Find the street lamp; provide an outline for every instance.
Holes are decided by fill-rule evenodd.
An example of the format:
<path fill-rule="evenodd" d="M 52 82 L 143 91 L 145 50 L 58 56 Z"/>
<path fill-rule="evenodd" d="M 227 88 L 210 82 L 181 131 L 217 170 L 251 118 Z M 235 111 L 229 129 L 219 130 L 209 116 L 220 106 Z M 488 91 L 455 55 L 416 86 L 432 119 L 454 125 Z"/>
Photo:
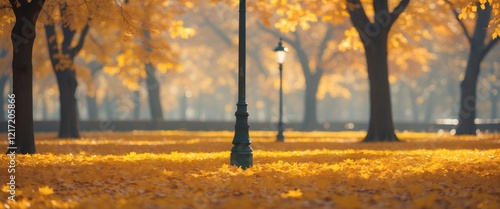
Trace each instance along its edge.
<path fill-rule="evenodd" d="M 288 50 L 288 48 L 284 47 L 282 44 L 282 39 L 280 38 L 278 45 L 274 50 L 276 53 L 277 59 L 279 66 L 280 79 L 279 96 L 279 116 L 278 129 L 277 142 L 284 142 L 284 137 L 283 133 L 284 129 L 284 125 L 282 120 L 283 114 L 283 97 L 282 82 L 282 78 L 283 64 L 285 60 L 286 54 Z"/>
<path fill-rule="evenodd" d="M 250 146 L 251 143 L 249 135 L 249 130 L 247 104 L 245 100 L 246 88 L 246 23 L 246 17 L 245 12 L 246 4 L 246 0 L 240 0 L 239 11 L 239 29 L 238 66 L 238 94 L 237 111 L 235 112 L 236 120 L 234 137 L 232 143 L 234 145 L 231 150 L 230 159 L 230 164 L 245 169 L 251 167 L 253 164 L 253 152 Z"/>

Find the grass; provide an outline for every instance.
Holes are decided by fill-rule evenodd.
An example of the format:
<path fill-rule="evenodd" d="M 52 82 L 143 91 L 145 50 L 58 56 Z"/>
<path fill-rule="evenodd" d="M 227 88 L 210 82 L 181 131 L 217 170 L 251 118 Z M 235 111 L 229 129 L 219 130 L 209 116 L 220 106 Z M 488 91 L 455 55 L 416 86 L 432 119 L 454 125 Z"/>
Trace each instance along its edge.
<path fill-rule="evenodd" d="M 16 202 L 8 201 L 8 180 L 7 165 L 0 173 L 0 179 L 4 181 L 2 207 L 9 208 L 333 208 L 500 208 L 500 134 L 491 134 L 459 137 L 446 134 L 424 133 L 398 133 L 402 143 L 357 143 L 364 136 L 364 132 L 286 132 L 286 143 L 275 143 L 275 132 L 250 132 L 254 152 L 254 166 L 244 171 L 228 165 L 233 132 L 141 131 L 129 132 L 85 133 L 81 139 L 56 139 L 54 133 L 36 134 L 38 155 L 16 155 Z M 3 155 L 0 160 L 8 163 L 8 156 Z"/>

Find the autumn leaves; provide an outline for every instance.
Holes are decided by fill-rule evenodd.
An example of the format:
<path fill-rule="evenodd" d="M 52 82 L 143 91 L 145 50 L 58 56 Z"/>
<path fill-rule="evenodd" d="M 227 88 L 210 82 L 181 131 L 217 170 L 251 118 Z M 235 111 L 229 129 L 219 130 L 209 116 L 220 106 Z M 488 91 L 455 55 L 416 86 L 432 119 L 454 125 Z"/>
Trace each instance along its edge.
<path fill-rule="evenodd" d="M 84 136 L 83 140 L 58 140 L 46 134 L 38 135 L 37 146 L 42 154 L 22 155 L 17 159 L 22 165 L 23 170 L 16 178 L 22 179 L 16 192 L 17 201 L 0 207 L 23 208 L 29 206 L 41 208 L 171 208 L 331 208 L 460 208 L 467 204 L 473 207 L 498 208 L 500 200 L 496 193 L 500 184 L 497 180 L 500 176 L 498 135 L 484 135 L 477 137 L 452 137 L 447 134 L 403 133 L 398 136 L 407 143 L 377 143 L 369 144 L 344 142 L 354 140 L 359 141 L 364 133 L 346 132 L 337 134 L 318 132 L 307 137 L 301 132 L 289 132 L 288 143 L 274 143 L 275 132 L 252 132 L 255 160 L 254 167 L 243 170 L 227 164 L 229 154 L 227 150 L 231 132 L 203 132 L 159 131 L 155 132 L 133 132 Z M 8 188 L 4 186 L 1 194 L 8 194 Z M 4 155 L 0 161 L 6 161 L 9 157 Z M 2 180 L 5 173 L 0 173 Z"/>

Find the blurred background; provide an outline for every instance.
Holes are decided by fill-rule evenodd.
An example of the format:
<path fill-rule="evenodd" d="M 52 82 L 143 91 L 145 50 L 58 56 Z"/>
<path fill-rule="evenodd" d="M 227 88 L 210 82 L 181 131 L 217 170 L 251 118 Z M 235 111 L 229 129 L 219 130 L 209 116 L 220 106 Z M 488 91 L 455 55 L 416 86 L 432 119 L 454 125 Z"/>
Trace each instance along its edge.
<path fill-rule="evenodd" d="M 92 127 L 103 129 L 102 121 L 130 121 L 130 129 L 137 129 L 137 122 L 162 121 L 176 122 L 186 129 L 203 129 L 204 125 L 188 122 L 220 122 L 221 127 L 232 130 L 237 96 L 238 13 L 236 7 L 221 3 L 200 3 L 189 7 L 174 17 L 179 31 L 172 31 L 174 22 L 163 13 L 147 16 L 151 22 L 165 18 L 169 25 L 169 31 L 161 31 L 161 22 L 149 31 L 152 35 L 148 46 L 140 49 L 131 47 L 137 37 L 133 35 L 121 36 L 125 29 L 114 35 L 110 26 L 91 24 L 82 49 L 75 58 L 77 115 L 82 130 L 88 130 Z M 284 122 L 291 128 L 300 129 L 304 123 L 317 124 L 316 129 L 359 129 L 369 121 L 369 92 L 365 56 L 358 35 L 347 17 L 340 17 L 335 20 L 323 20 L 318 13 L 317 21 L 302 22 L 292 30 L 279 26 L 281 20 L 289 17 L 286 12 L 278 12 L 267 18 L 250 6 L 247 21 L 247 99 L 251 129 L 274 129 L 278 119 L 279 79 L 278 64 L 273 50 L 278 43 L 280 37 L 284 37 L 283 45 L 289 49 L 283 66 Z M 463 78 L 470 51 L 469 42 L 448 4 L 440 3 L 425 3 L 428 9 L 418 12 L 435 12 L 430 22 L 427 16 L 411 13 L 422 6 L 412 3 L 391 32 L 389 43 L 389 76 L 393 117 L 397 129 L 405 124 L 421 124 L 413 129 L 427 129 L 428 124 L 441 124 L 456 125 L 459 110 L 460 82 Z M 41 23 L 34 50 L 34 117 L 36 130 L 57 130 L 60 116 L 59 90 L 47 49 L 48 38 Z M 500 123 L 499 109 L 500 73 L 500 47 L 496 46 L 491 49 L 482 62 L 477 87 L 477 123 Z M 0 46 L 0 64 L 1 68 L 0 89 L 5 99 L 11 90 L 11 47 L 9 38 L 2 38 Z M 153 103 L 147 94 L 154 88 L 159 89 L 159 103 Z M 6 120 L 6 102 L 4 98 L 0 118 Z M 152 51 L 156 54 L 157 58 L 145 58 L 140 55 Z M 474 26 L 474 20 L 462 20 L 471 31 Z M 150 63 L 156 70 L 143 71 L 146 63 Z M 87 126 L 88 122 L 102 123 L 97 125 Z M 56 36 L 62 36 L 62 32 L 56 30 Z M 315 96 L 307 98 L 306 91 Z M 311 109 L 306 106 L 315 106 L 317 110 Z M 74 26 L 78 32 L 82 26 Z M 157 128 L 169 128 L 165 125 Z"/>

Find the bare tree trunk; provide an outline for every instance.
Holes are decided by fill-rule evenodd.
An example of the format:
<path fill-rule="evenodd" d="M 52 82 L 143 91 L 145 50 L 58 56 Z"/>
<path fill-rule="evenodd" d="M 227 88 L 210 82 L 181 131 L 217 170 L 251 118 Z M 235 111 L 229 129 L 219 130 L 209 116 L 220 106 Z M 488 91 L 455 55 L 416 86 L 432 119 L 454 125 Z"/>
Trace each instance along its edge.
<path fill-rule="evenodd" d="M 349 3 L 357 5 L 358 7 L 346 9 L 348 10 L 351 21 L 359 34 L 364 45 L 370 89 L 370 115 L 368 133 L 362 142 L 383 141 L 399 141 L 395 135 L 392 115 L 389 80 L 388 82 L 387 40 L 390 29 L 401 13 L 405 10 L 409 3 L 409 0 L 401 0 L 391 13 L 389 11 L 388 0 L 373 1 L 373 8 L 375 12 L 375 22 L 370 22 L 360 1 L 361 0 L 345 0 Z"/>
<path fill-rule="evenodd" d="M 436 93 L 430 92 L 428 97 L 425 109 L 424 122 L 430 123 L 431 121 L 432 123 L 432 116 L 434 112 L 435 108 L 435 100 L 432 95 L 436 95 L 434 94 Z"/>
<path fill-rule="evenodd" d="M 33 93 L 32 89 L 33 85 L 33 75 L 32 56 L 33 46 L 36 35 L 36 22 L 45 0 L 33 0 L 29 2 L 18 3 L 20 1 L 10 0 L 11 5 L 15 15 L 16 21 L 11 33 L 11 39 L 13 46 L 13 58 L 12 62 L 13 78 L 13 93 L 15 96 L 15 127 L 16 129 L 14 142 L 17 149 L 9 149 L 7 153 L 14 152 L 20 154 L 33 154 L 36 152 L 33 128 Z"/>
<path fill-rule="evenodd" d="M 96 93 L 95 83 L 90 84 L 90 85 L 95 85 L 88 90 L 91 93 L 87 93 L 87 104 L 88 120 L 98 120 L 98 110 L 96 98 L 97 92 Z M 91 76 L 94 80 L 91 82 L 96 82 L 97 78 L 96 80 L 97 73 L 101 71 L 104 65 L 98 61 L 96 60 L 92 60 L 88 65 L 91 71 Z"/>
<path fill-rule="evenodd" d="M 154 121 L 159 120 L 163 120 L 163 113 L 161 104 L 160 93 L 160 84 L 157 79 L 155 73 L 155 69 L 152 63 L 148 63 L 145 65 L 146 71 L 146 83 L 148 94 L 148 99 L 151 115 L 151 119 Z"/>
<path fill-rule="evenodd" d="M 87 95 L 87 104 L 88 120 L 93 121 L 98 120 L 98 110 L 97 106 L 96 95 L 95 94 L 93 95 Z"/>
<path fill-rule="evenodd" d="M 180 120 L 185 121 L 186 121 L 187 117 L 186 118 L 187 105 L 188 107 L 187 97 L 185 93 L 181 95 L 179 107 L 180 119 Z"/>
<path fill-rule="evenodd" d="M 370 91 L 369 95 L 370 101 L 370 115 L 368 132 L 363 142 L 382 141 L 398 141 L 398 140 L 394 132 L 391 103 L 389 82 L 388 77 L 387 44 L 387 35 L 381 35 L 371 39 L 372 43 L 365 45 L 365 52 L 367 63 Z"/>
<path fill-rule="evenodd" d="M 476 96 L 477 80 L 479 75 L 480 67 L 480 61 L 477 53 L 472 48 L 469 58 L 466 70 L 465 76 L 461 84 L 460 110 L 459 113 L 459 123 L 455 134 L 469 134 L 476 135 L 476 126 L 474 121 L 476 117 Z"/>
<path fill-rule="evenodd" d="M 316 95 L 318 90 L 319 84 L 321 77 L 321 73 L 316 73 L 318 74 L 313 74 L 309 76 L 306 76 L 306 85 L 304 105 L 305 109 L 304 114 L 302 129 L 308 131 L 313 130 L 318 128 L 317 115 L 317 102 Z"/>
<path fill-rule="evenodd" d="M 133 96 L 133 112 L 133 116 L 134 120 L 139 120 L 140 118 L 140 94 L 139 90 L 135 90 L 132 92 Z"/>
<path fill-rule="evenodd" d="M 64 70 L 56 71 L 56 75 L 58 83 L 60 95 L 60 115 L 59 138 L 79 138 L 78 118 L 77 107 L 77 101 L 75 97 L 76 88 L 77 88 L 76 72 L 70 69 Z"/>
<path fill-rule="evenodd" d="M 479 9 L 477 12 L 477 19 L 473 34 L 471 37 L 461 21 L 465 34 L 468 38 L 470 45 L 470 51 L 464 78 L 461 83 L 460 111 L 458 116 L 459 122 L 456 132 L 457 135 L 476 135 L 476 126 L 474 121 L 476 117 L 476 108 L 477 96 L 476 98 L 477 81 L 480 71 L 480 66 L 482 61 L 488 52 L 492 49 L 499 39 L 492 40 L 485 44 L 486 32 L 491 16 L 491 11 L 492 9 L 488 2 L 485 5 L 485 9 Z"/>
<path fill-rule="evenodd" d="M 48 114 L 47 103 L 46 99 L 45 94 L 42 94 L 42 120 L 44 121 L 48 120 Z"/>
<path fill-rule="evenodd" d="M 410 104 L 412 112 L 412 122 L 418 122 L 419 114 L 418 106 L 417 102 L 418 94 L 414 91 L 410 85 L 406 84 L 405 84 L 407 87 Z"/>
<path fill-rule="evenodd" d="M 49 54 L 53 69 L 56 75 L 60 94 L 60 121 L 59 138 L 79 138 L 77 103 L 75 96 L 77 85 L 76 73 L 74 65 L 74 58 L 79 53 L 83 46 L 85 38 L 88 32 L 89 28 L 88 24 L 83 28 L 77 40 L 77 44 L 73 46 L 73 39 L 76 37 L 77 31 L 64 24 L 61 27 L 63 36 L 63 40 L 59 43 L 56 36 L 55 24 L 46 24 L 45 27 L 46 36 Z M 66 6 L 64 3 L 60 8 L 60 13 L 64 14 L 66 10 Z M 57 56 L 59 54 L 63 54 L 63 57 Z"/>
<path fill-rule="evenodd" d="M 102 109 L 104 110 L 106 117 L 107 120 L 113 120 L 115 118 L 114 113 L 115 106 L 113 98 L 107 96 L 106 98 L 105 96 L 103 103 L 102 101 L 102 106 L 105 106 Z"/>
<path fill-rule="evenodd" d="M 497 88 L 497 92 L 496 96 L 493 92 L 490 93 L 491 103 L 491 112 L 490 110 L 491 115 L 491 119 L 495 119 L 499 118 L 498 113 L 498 107 L 499 103 L 498 101 L 500 93 L 498 93 L 498 89 Z"/>

